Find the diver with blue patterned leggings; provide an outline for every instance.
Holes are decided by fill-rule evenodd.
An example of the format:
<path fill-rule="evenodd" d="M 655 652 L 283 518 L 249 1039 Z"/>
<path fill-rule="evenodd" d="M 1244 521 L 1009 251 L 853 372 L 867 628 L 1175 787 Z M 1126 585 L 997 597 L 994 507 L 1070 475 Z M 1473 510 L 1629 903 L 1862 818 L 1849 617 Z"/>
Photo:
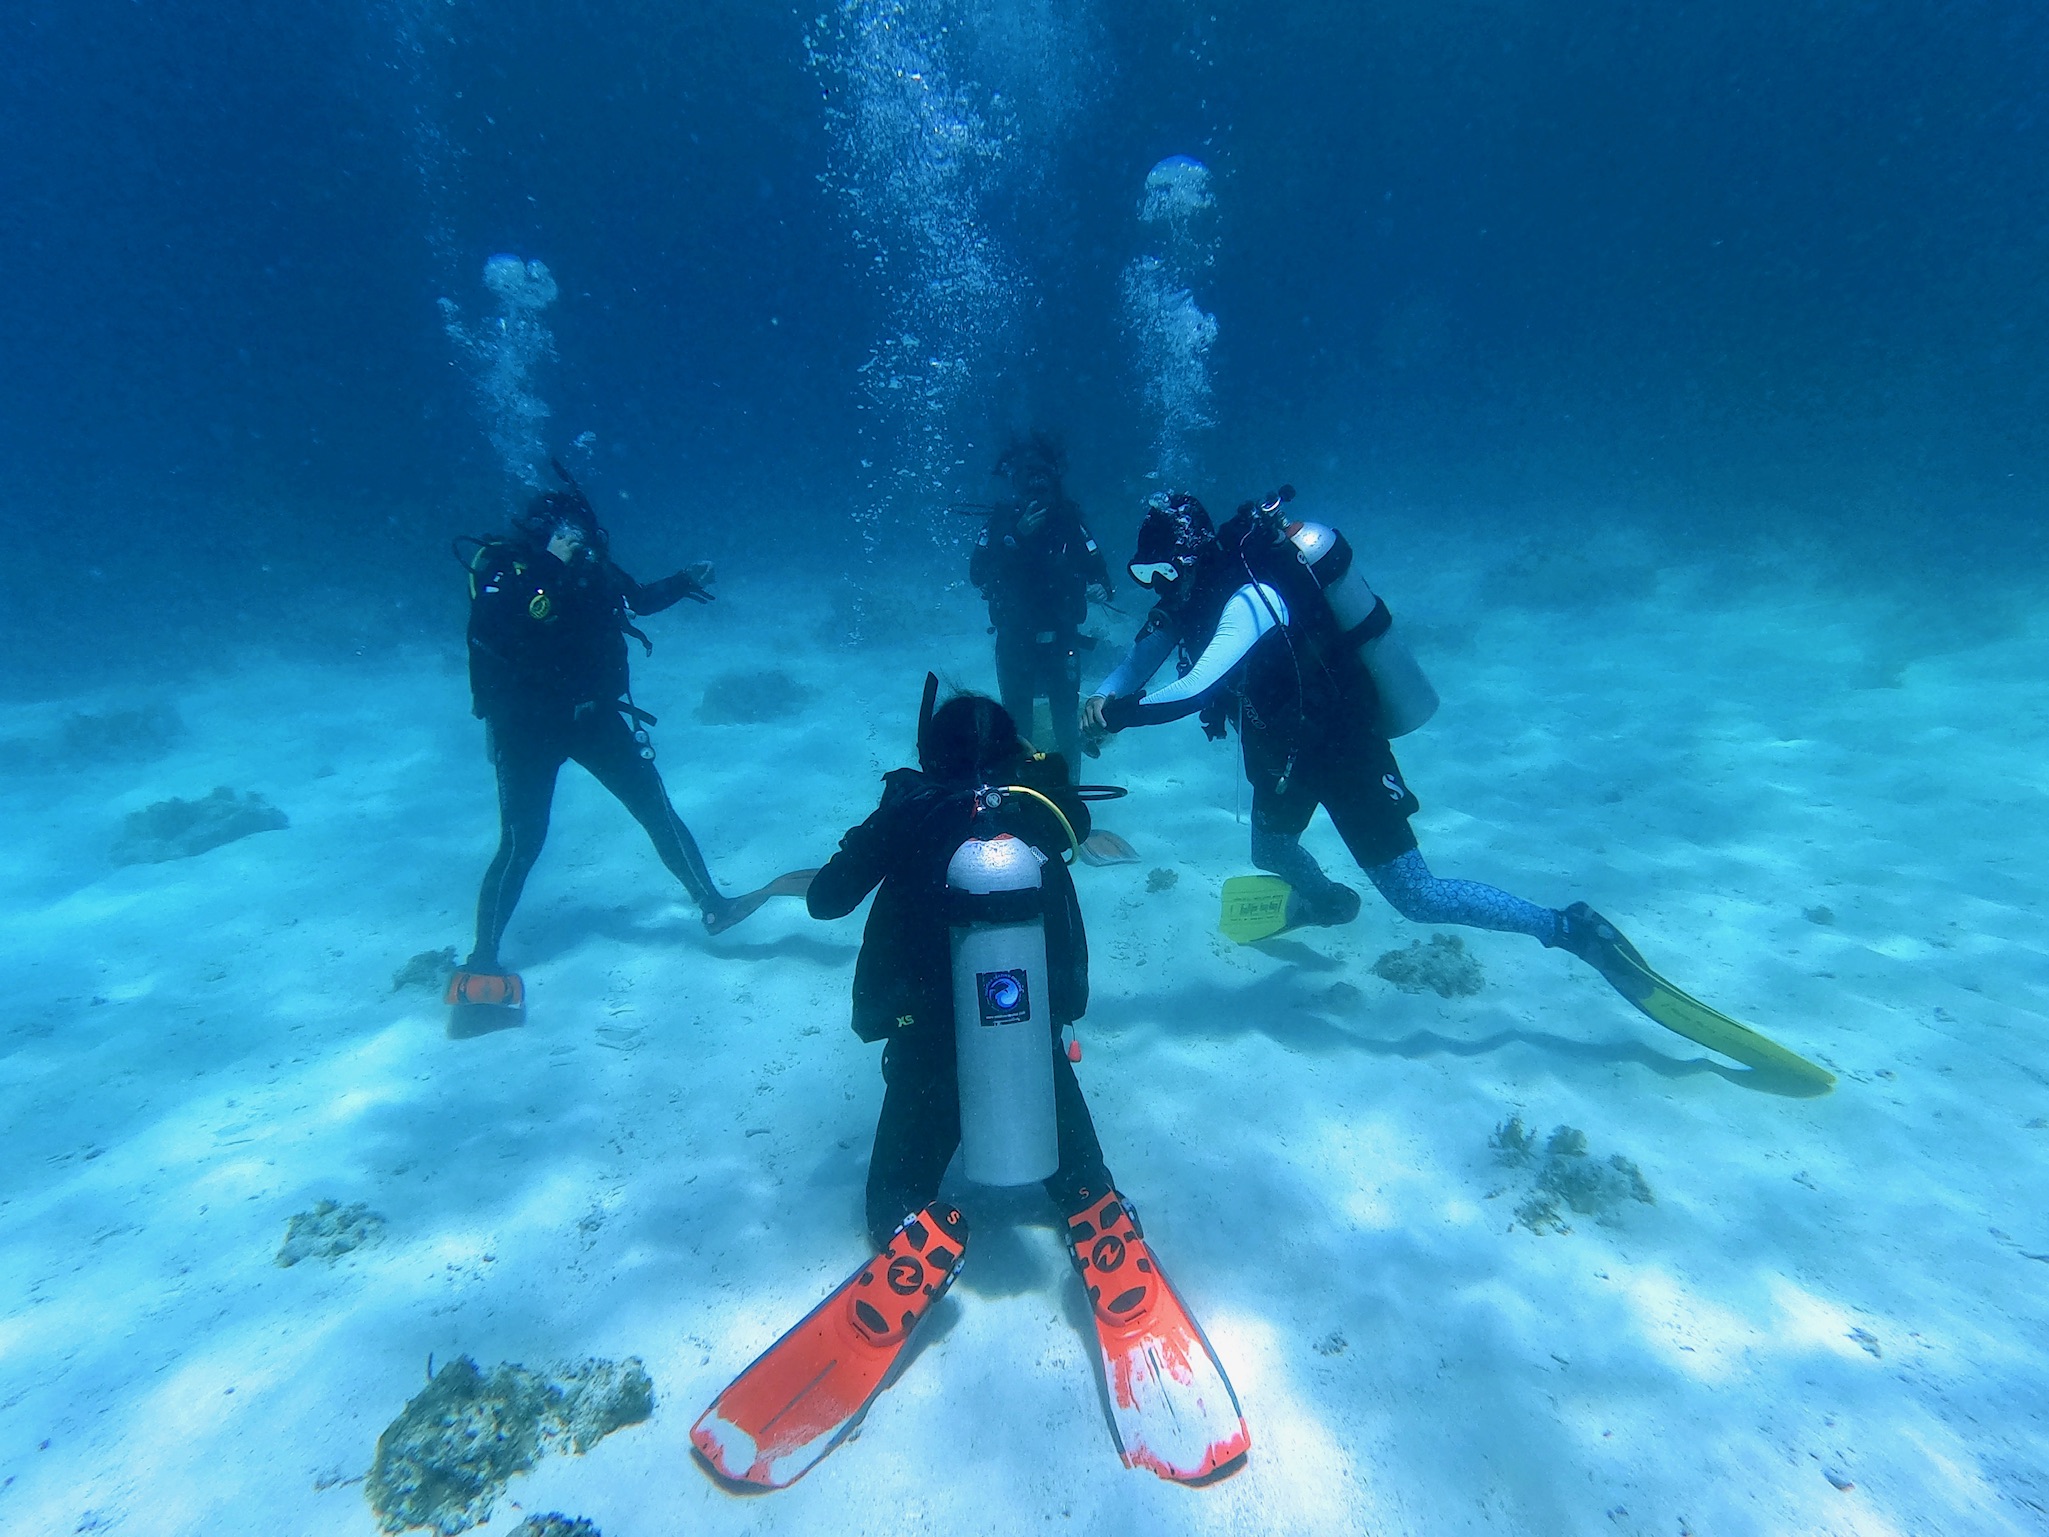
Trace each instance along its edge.
<path fill-rule="evenodd" d="M 1389 699 L 1361 654 L 1363 645 L 1387 634 L 1392 619 L 1378 600 L 1356 624 L 1341 624 L 1304 550 L 1290 540 L 1278 512 L 1290 490 L 1263 503 L 1247 503 L 1219 530 L 1195 497 L 1171 490 L 1152 497 L 1129 570 L 1157 601 L 1128 654 L 1084 706 L 1083 726 L 1098 734 L 1198 715 L 1214 740 L 1236 722 L 1253 791 L 1251 853 L 1255 865 L 1280 877 L 1290 888 L 1286 926 L 1346 924 L 1360 911 L 1359 894 L 1329 877 L 1299 839 L 1320 804 L 1367 877 L 1396 912 L 1413 921 L 1521 933 L 1595 961 L 1605 925 L 1584 903 L 1564 910 L 1546 908 L 1482 883 L 1433 876 L 1408 821 L 1419 806 L 1394 759 L 1387 726 Z M 1180 677 L 1155 693 L 1143 691 L 1153 675 L 1178 652 Z"/>
<path fill-rule="evenodd" d="M 1358 893 L 1328 877 L 1299 839 L 1321 804 L 1366 876 L 1395 910 L 1412 921 L 1522 933 L 1588 961 L 1628 1003 L 1654 1022 L 1750 1068 L 1759 1084 L 1802 1096 L 1829 1092 L 1834 1074 L 1688 994 L 1659 974 L 1614 925 L 1583 902 L 1551 910 L 1485 884 L 1433 876 L 1408 821 L 1418 808 L 1389 743 L 1429 718 L 1437 698 L 1392 628 L 1392 617 L 1352 565 L 1350 548 L 1336 530 L 1280 516 L 1291 487 L 1270 498 L 1246 504 L 1219 530 L 1196 498 L 1170 490 L 1152 498 L 1129 570 L 1157 601 L 1127 655 L 1084 706 L 1082 724 L 1094 748 L 1103 734 L 1198 715 L 1213 740 L 1238 724 L 1245 772 L 1253 787 L 1251 857 L 1289 887 L 1284 909 L 1247 925 L 1241 939 L 1272 933 L 1269 921 L 1288 927 L 1350 923 L 1361 909 Z M 1178 653 L 1178 679 L 1153 693 L 1144 691 L 1155 673 Z"/>

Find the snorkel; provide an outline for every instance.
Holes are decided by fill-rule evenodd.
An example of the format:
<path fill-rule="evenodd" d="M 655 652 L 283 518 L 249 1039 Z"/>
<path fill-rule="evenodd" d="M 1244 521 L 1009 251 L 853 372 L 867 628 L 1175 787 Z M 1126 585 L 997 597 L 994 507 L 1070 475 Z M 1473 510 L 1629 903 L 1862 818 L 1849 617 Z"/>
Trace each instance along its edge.
<path fill-rule="evenodd" d="M 550 456 L 549 464 L 567 489 L 567 494 L 580 516 L 583 552 L 589 558 L 606 558 L 609 553 L 609 534 L 601 525 L 593 503 L 581 485 L 557 457 Z"/>

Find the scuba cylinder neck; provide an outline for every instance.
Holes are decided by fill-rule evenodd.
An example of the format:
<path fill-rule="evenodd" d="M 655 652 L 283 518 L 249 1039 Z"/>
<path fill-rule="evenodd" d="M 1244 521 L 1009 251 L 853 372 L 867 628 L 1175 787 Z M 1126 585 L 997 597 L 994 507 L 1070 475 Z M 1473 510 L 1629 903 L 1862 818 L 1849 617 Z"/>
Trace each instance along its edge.
<path fill-rule="evenodd" d="M 974 792 L 974 811 L 977 816 L 999 810 L 1011 795 L 1022 795 L 1034 799 L 1046 808 L 1057 820 L 1069 842 L 1069 848 L 1063 856 L 1064 861 L 1071 863 L 1080 848 L 1080 842 L 1070 821 L 1051 798 L 1038 790 L 1022 785 L 983 785 Z"/>
<path fill-rule="evenodd" d="M 1290 484 L 1283 484 L 1273 493 L 1254 504 L 1259 522 L 1270 532 L 1278 536 L 1284 535 L 1282 508 L 1296 497 L 1295 488 Z"/>

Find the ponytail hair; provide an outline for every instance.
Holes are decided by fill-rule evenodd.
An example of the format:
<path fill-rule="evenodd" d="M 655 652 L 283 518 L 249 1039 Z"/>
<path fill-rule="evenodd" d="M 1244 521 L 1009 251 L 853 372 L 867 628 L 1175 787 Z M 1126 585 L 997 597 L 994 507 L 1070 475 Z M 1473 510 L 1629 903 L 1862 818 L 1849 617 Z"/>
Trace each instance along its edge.
<path fill-rule="evenodd" d="M 978 783 L 1009 776 L 1025 756 L 1025 747 L 1014 718 L 995 700 L 979 694 L 960 693 L 945 701 L 923 722 L 919 743 L 920 766 L 927 774 L 945 781 Z"/>

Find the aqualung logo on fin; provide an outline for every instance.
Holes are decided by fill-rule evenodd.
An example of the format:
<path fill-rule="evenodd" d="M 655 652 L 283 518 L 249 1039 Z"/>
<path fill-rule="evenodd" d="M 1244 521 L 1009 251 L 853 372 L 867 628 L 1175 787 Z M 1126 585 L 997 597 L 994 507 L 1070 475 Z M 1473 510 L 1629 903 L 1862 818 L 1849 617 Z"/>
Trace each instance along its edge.
<path fill-rule="evenodd" d="M 1394 774 L 1390 773 L 1383 776 L 1382 782 L 1392 800 L 1400 801 L 1406 793 L 1405 788 Z"/>
<path fill-rule="evenodd" d="M 892 1260 L 886 1274 L 886 1281 L 892 1291 L 899 1295 L 908 1296 L 916 1293 L 923 1284 L 923 1267 L 919 1260 L 910 1256 L 900 1256 Z"/>
<path fill-rule="evenodd" d="M 1021 1023 L 1029 1019 L 1031 1014 L 1027 972 L 1021 967 L 1001 971 L 977 974 L 977 999 L 980 1025 L 993 1026 Z"/>

